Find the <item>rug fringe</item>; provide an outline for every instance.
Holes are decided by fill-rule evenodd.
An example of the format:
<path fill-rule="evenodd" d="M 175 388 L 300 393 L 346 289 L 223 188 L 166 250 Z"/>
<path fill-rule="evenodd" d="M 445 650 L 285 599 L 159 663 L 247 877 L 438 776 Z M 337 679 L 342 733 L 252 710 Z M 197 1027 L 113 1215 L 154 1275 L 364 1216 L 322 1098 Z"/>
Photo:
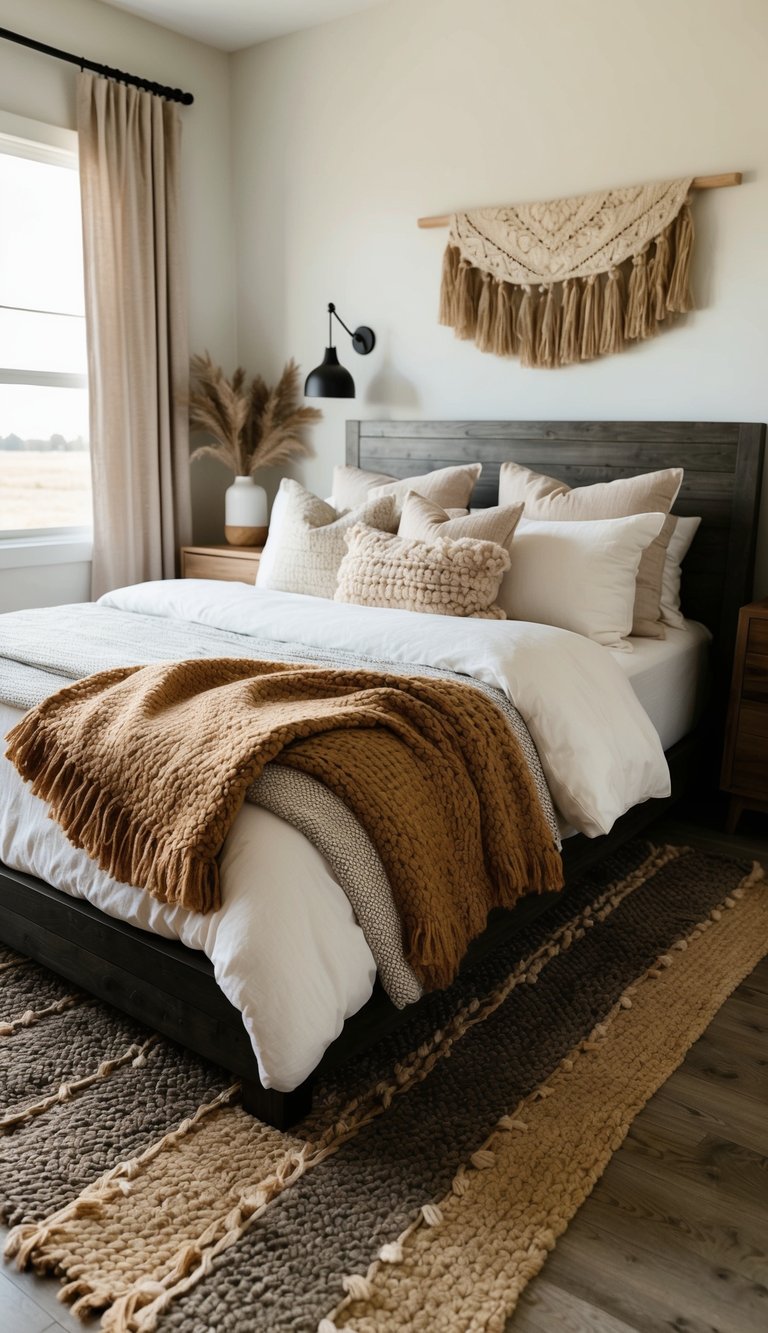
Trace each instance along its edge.
<path fill-rule="evenodd" d="M 748 889 L 766 880 L 765 871 L 759 863 L 753 862 L 751 870 L 731 892 L 684 936 L 679 937 L 665 954 L 661 955 L 634 981 L 624 990 L 610 1010 L 568 1054 L 539 1086 L 519 1102 L 511 1114 L 502 1116 L 483 1143 L 457 1171 L 449 1191 L 439 1201 L 423 1204 L 412 1221 L 393 1242 L 385 1243 L 364 1274 L 345 1275 L 341 1280 L 345 1293 L 333 1310 L 319 1322 L 317 1333 L 343 1333 L 347 1317 L 363 1316 L 364 1312 L 351 1310 L 355 1304 L 364 1304 L 373 1299 L 376 1277 L 382 1269 L 403 1263 L 406 1258 L 406 1246 L 418 1232 L 439 1227 L 444 1221 L 443 1209 L 447 1208 L 453 1196 L 462 1196 L 467 1190 L 469 1173 L 495 1169 L 497 1162 L 495 1149 L 509 1133 L 526 1133 L 531 1127 L 529 1116 L 535 1119 L 535 1107 L 554 1094 L 565 1077 L 572 1073 L 578 1057 L 599 1051 L 609 1036 L 615 1020 L 632 1007 L 633 998 L 642 987 L 659 978 L 675 964 L 673 954 L 681 955 L 728 911 L 736 908 Z M 556 1234 L 547 1229 L 538 1232 L 536 1239 L 538 1250 L 529 1250 L 525 1281 L 529 1280 L 541 1268 L 547 1253 L 555 1246 Z M 612 1147 L 613 1152 L 628 1133 L 632 1118 L 624 1126 L 617 1126 L 618 1141 Z M 499 1329 L 512 1312 L 516 1299 L 511 1307 L 499 1312 Z M 564 1231 L 568 1219 L 564 1219 L 559 1231 Z M 591 1184 L 590 1189 L 602 1171 L 601 1167 Z M 732 989 L 742 980 L 738 977 Z"/>
<path fill-rule="evenodd" d="M 136 1158 L 128 1159 L 116 1165 L 62 1208 L 39 1223 L 22 1224 L 12 1229 L 7 1237 L 4 1252 L 6 1258 L 15 1258 L 17 1267 L 20 1271 L 32 1261 L 37 1272 L 43 1273 L 56 1266 L 58 1256 L 43 1249 L 48 1241 L 64 1223 L 85 1215 L 98 1215 L 105 1204 L 121 1193 L 147 1163 L 191 1132 L 202 1119 L 228 1103 L 241 1090 L 239 1081 L 225 1089 L 209 1102 L 198 1108 L 193 1115 L 182 1120 L 177 1127 L 152 1144 Z"/>
<path fill-rule="evenodd" d="M 459 1009 L 445 1029 L 438 1029 L 405 1059 L 395 1065 L 390 1078 L 334 1109 L 334 1118 L 324 1132 L 298 1150 L 291 1149 L 267 1177 L 245 1187 L 236 1205 L 209 1225 L 193 1244 L 185 1241 L 161 1282 L 146 1277 L 113 1301 L 101 1285 L 90 1286 L 72 1271 L 73 1282 L 63 1288 L 62 1300 L 75 1298 L 79 1313 L 108 1306 L 101 1323 L 106 1333 L 151 1333 L 166 1307 L 207 1276 L 217 1255 L 240 1239 L 283 1191 L 331 1155 L 390 1106 L 394 1098 L 425 1079 L 434 1067 L 472 1027 L 488 1018 L 518 985 L 535 985 L 550 960 L 571 948 L 595 924 L 606 919 L 627 896 L 671 861 L 685 854 L 687 848 L 649 846 L 648 856 L 628 875 L 610 884 L 591 904 L 562 924 L 541 946 L 519 962 L 501 985 L 483 999 L 475 997 Z M 174 1143 L 183 1126 L 151 1146 L 141 1157 L 114 1169 L 59 1213 L 30 1228 L 17 1228 L 9 1237 L 6 1253 L 16 1254 L 20 1267 L 29 1262 L 43 1270 L 61 1266 L 65 1254 L 48 1244 L 60 1227 L 91 1209 L 107 1206 L 152 1159 Z"/>
<path fill-rule="evenodd" d="M 216 1257 L 244 1236 L 277 1197 L 303 1175 L 328 1158 L 392 1104 L 392 1100 L 426 1078 L 438 1061 L 448 1055 L 457 1040 L 498 1008 L 517 984 L 535 984 L 547 963 L 574 944 L 595 922 L 602 921 L 631 893 L 665 865 L 686 853 L 688 848 L 649 845 L 649 853 L 645 860 L 622 880 L 611 885 L 580 914 L 563 925 L 544 945 L 520 962 L 503 984 L 483 1001 L 473 999 L 457 1013 L 446 1030 L 437 1029 L 430 1043 L 423 1043 L 406 1063 L 396 1063 L 390 1083 L 377 1083 L 368 1096 L 347 1102 L 338 1118 L 315 1144 L 307 1143 L 300 1154 L 288 1153 L 279 1170 L 257 1184 L 225 1220 L 227 1232 L 206 1246 L 202 1237 L 197 1243 L 203 1252 L 197 1267 L 141 1307 L 149 1288 L 143 1283 L 119 1299 L 104 1315 L 102 1323 L 105 1333 L 154 1333 L 161 1314 L 172 1302 L 206 1278 Z"/>
<path fill-rule="evenodd" d="M 59 1000 L 39 1010 L 27 1010 L 17 1019 L 4 1022 L 0 1022 L 0 1037 L 10 1037 L 20 1030 L 34 1025 L 46 1018 L 65 1012 L 69 1008 L 90 1003 L 89 997 L 79 993 L 75 993 L 63 997 Z"/>
<path fill-rule="evenodd" d="M 0 1132 L 8 1130 L 46 1111 L 57 1104 L 70 1100 L 78 1093 L 90 1087 L 100 1080 L 108 1078 L 112 1073 L 130 1063 L 139 1068 L 146 1060 L 146 1052 L 160 1041 L 159 1035 L 153 1035 L 142 1044 L 134 1043 L 121 1056 L 102 1062 L 93 1073 L 68 1082 L 62 1082 L 55 1093 L 48 1095 L 37 1102 L 28 1104 L 17 1110 L 11 1111 L 0 1118 Z"/>

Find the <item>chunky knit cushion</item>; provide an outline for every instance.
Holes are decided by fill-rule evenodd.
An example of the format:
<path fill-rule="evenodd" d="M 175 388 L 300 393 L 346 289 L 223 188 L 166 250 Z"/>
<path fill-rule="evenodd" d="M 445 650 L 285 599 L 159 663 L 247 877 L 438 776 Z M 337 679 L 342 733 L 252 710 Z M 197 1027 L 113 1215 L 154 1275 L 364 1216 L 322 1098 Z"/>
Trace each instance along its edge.
<path fill-rule="evenodd" d="M 523 504 L 485 508 L 466 515 L 454 516 L 433 502 L 411 491 L 405 497 L 397 536 L 423 541 L 431 544 L 440 539 L 470 538 L 496 542 L 509 551 L 516 527 L 523 513 Z"/>
<path fill-rule="evenodd" d="M 647 513 L 660 513 L 668 517 L 683 480 L 683 469 L 672 468 L 603 483 L 571 488 L 556 479 L 508 461 L 500 467 L 499 500 L 502 505 L 524 502 L 526 519 L 549 521 L 607 520 Z M 632 634 L 641 637 L 665 638 L 660 609 L 663 573 L 666 551 L 675 523 L 669 516 L 656 539 L 643 554 L 637 576 Z"/>
<path fill-rule="evenodd" d="M 394 533 L 397 525 L 394 513 L 394 500 L 390 495 L 374 499 L 343 515 L 292 479 L 283 479 L 273 506 L 268 537 L 259 565 L 256 580 L 257 587 L 329 598 L 334 596 L 339 568 L 346 551 L 345 537 L 348 530 L 359 522 Z"/>
<path fill-rule="evenodd" d="M 335 601 L 435 614 L 496 619 L 505 619 L 505 613 L 495 602 L 503 574 L 510 566 L 510 555 L 497 542 L 464 538 L 458 540 L 442 539 L 429 543 L 387 534 L 358 523 L 347 532 L 348 551 L 341 564 Z"/>
<path fill-rule="evenodd" d="M 394 495 L 398 518 L 407 493 L 412 491 L 431 500 L 446 509 L 454 508 L 466 511 L 473 488 L 481 472 L 481 463 L 476 463 L 436 469 L 426 474 L 399 480 L 386 474 L 373 473 L 351 466 L 335 466 L 333 477 L 333 504 L 339 512 L 351 508 L 367 500 L 385 495 Z"/>

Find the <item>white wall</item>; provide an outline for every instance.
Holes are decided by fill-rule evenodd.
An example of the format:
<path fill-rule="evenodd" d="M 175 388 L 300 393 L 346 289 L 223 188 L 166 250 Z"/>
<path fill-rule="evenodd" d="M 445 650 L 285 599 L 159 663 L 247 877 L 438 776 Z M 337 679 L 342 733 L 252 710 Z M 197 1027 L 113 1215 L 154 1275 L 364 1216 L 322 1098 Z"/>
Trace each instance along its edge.
<path fill-rule="evenodd" d="M 234 185 L 237 233 L 240 361 L 274 376 L 290 354 L 307 370 L 320 360 L 325 340 L 324 305 L 334 299 L 347 323 L 371 323 L 379 344 L 369 359 L 358 358 L 342 334 L 337 347 L 358 382 L 358 401 L 324 403 L 325 420 L 314 434 L 319 455 L 302 469 L 309 486 L 326 494 L 332 464 L 343 459 L 343 420 L 348 416 L 768 420 L 768 148 L 764 86 L 768 63 L 768 5 L 762 0 L 547 0 L 525 5 L 497 0 L 394 0 L 382 7 L 241 52 L 233 58 Z M 435 321 L 445 232 L 416 230 L 416 216 L 470 206 L 555 196 L 636 181 L 734 169 L 748 172 L 744 187 L 699 194 L 694 203 L 698 242 L 694 289 L 701 309 L 675 330 L 618 357 L 560 371 L 535 371 L 478 352 Z M 758 558 L 758 592 L 768 592 L 768 523 L 764 518 Z"/>
<path fill-rule="evenodd" d="M 186 243 L 189 278 L 190 345 L 194 351 L 207 347 L 227 365 L 235 360 L 234 266 L 229 121 L 229 59 L 225 54 L 92 0 L 0 0 L 0 26 L 146 77 L 194 92 L 195 104 L 183 110 L 183 186 L 187 223 Z M 0 109 L 54 125 L 75 128 L 75 67 L 0 40 Z M 69 564 L 50 572 L 39 566 L 24 572 L 4 568 L 0 585 L 0 611 L 21 603 L 29 605 L 81 599 L 84 585 L 82 566 Z M 227 478 L 215 464 L 195 466 L 193 477 L 196 540 L 221 540 L 220 511 Z"/>

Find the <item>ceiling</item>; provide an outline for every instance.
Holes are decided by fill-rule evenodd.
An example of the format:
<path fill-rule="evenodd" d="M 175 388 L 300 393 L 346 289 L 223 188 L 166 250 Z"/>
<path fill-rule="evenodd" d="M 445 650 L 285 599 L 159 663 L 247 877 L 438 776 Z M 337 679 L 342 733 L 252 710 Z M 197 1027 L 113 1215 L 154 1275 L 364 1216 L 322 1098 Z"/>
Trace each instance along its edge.
<path fill-rule="evenodd" d="M 305 28 L 372 7 L 383 0 L 213 0 L 138 0 L 101 0 L 106 4 L 132 13 L 175 31 L 226 51 L 234 51 L 274 37 Z"/>

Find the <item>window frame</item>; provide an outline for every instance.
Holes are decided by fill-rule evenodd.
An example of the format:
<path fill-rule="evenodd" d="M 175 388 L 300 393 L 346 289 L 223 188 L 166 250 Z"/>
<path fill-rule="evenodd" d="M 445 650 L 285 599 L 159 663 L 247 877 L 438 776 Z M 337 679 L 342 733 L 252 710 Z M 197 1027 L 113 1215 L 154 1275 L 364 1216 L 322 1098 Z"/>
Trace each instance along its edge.
<path fill-rule="evenodd" d="M 92 550 L 92 526 L 69 525 L 34 529 L 0 529 L 0 569 L 42 564 L 75 562 L 90 559 Z M 22 117 L 0 110 L 0 153 L 78 171 L 78 140 L 76 131 Z M 15 384 L 40 387 L 87 388 L 87 375 L 53 371 L 14 370 L 0 367 L 0 384 Z"/>

